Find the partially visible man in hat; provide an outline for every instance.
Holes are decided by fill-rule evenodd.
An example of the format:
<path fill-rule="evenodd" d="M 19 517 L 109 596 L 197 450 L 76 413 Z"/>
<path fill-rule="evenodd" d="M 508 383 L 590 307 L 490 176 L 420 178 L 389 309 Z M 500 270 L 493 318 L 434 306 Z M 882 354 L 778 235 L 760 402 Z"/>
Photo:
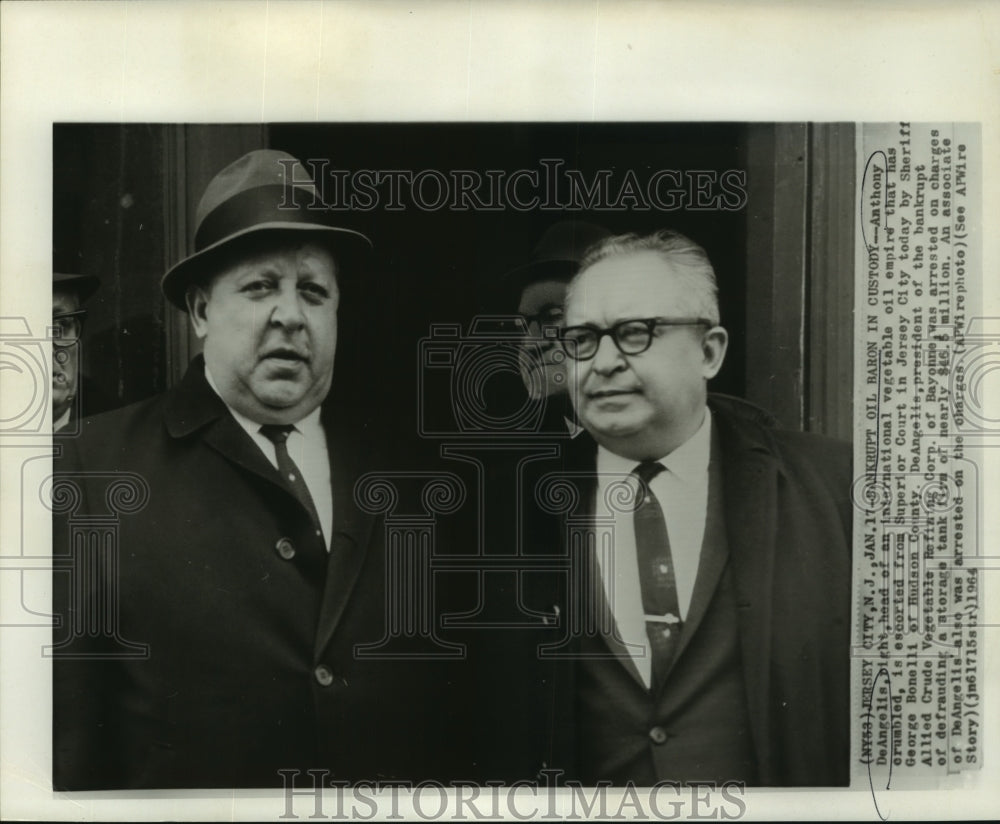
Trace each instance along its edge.
<path fill-rule="evenodd" d="M 527 262 L 505 273 L 501 278 L 504 301 L 524 318 L 528 334 L 525 338 L 521 361 L 521 376 L 530 400 L 546 403 L 544 419 L 549 429 L 567 429 L 572 433 L 579 431 L 567 392 L 565 356 L 554 334 L 562 323 L 566 286 L 578 270 L 580 261 L 588 247 L 610 235 L 609 231 L 595 224 L 576 220 L 564 220 L 551 225 L 540 238 Z"/>
<path fill-rule="evenodd" d="M 198 207 L 194 252 L 167 272 L 161 283 L 166 298 L 187 314 L 204 347 L 181 382 L 164 395 L 85 422 L 83 436 L 68 445 L 56 482 L 73 486 L 75 509 L 54 525 L 55 543 L 73 546 L 74 574 L 56 573 L 56 610 L 64 619 L 54 650 L 54 786 L 59 789 L 313 786 L 305 770 L 324 770 L 321 780 L 416 779 L 453 774 L 437 758 L 460 757 L 459 738 L 441 705 L 451 700 L 441 662 L 365 657 L 385 637 L 388 607 L 382 524 L 361 510 L 353 495 L 355 480 L 374 463 L 364 423 L 328 414 L 341 297 L 371 242 L 361 233 L 334 225 L 303 165 L 283 152 L 259 149 L 228 165 L 210 182 Z M 116 517 L 117 541 L 98 550 L 80 542 L 71 516 L 108 515 Z"/>
<path fill-rule="evenodd" d="M 565 460 L 569 444 L 581 431 L 568 394 L 567 359 L 557 336 L 562 325 L 567 284 L 573 278 L 588 247 L 611 235 L 604 227 L 580 220 L 562 220 L 551 225 L 540 237 L 528 260 L 499 277 L 495 306 L 522 318 L 519 360 L 523 397 L 514 375 L 504 389 L 523 404 L 544 404 L 536 426 L 523 433 L 525 440 L 513 448 L 487 453 L 485 475 L 509 479 L 508 489 L 494 489 L 485 503 L 487 523 L 512 526 L 513 546 L 500 545 L 500 552 L 552 555 L 561 543 L 559 524 L 536 504 L 536 489 L 544 477 L 571 471 Z M 544 603 L 550 576 L 537 574 L 527 561 L 524 568 L 491 569 L 483 576 L 484 603 L 491 611 L 483 616 L 491 628 L 480 633 L 472 647 L 470 661 L 478 679 L 477 692 L 491 709 L 488 733 L 476 758 L 488 779 L 510 782 L 538 779 L 539 771 L 559 755 L 552 747 L 551 707 L 547 703 L 551 691 L 552 659 L 541 659 L 536 651 L 543 645 L 559 642 L 556 622 L 541 623 L 525 604 Z M 490 536 L 494 543 L 507 534 L 498 530 Z"/>
<path fill-rule="evenodd" d="M 104 410 L 107 406 L 99 392 L 81 373 L 80 342 L 86 311 L 83 307 L 84 302 L 98 290 L 100 282 L 96 276 L 70 273 L 53 273 L 53 334 L 52 392 L 53 432 L 72 429 L 74 422 L 85 416 Z"/>

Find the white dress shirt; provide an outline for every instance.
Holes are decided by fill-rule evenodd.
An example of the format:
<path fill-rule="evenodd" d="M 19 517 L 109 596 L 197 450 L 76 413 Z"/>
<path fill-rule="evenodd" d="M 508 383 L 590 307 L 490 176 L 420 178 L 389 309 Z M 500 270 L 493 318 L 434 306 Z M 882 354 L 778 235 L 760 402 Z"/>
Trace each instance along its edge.
<path fill-rule="evenodd" d="M 711 413 L 706 409 L 702 425 L 691 438 L 659 461 L 665 468 L 652 479 L 650 487 L 660 504 L 666 523 L 674 569 L 681 619 L 686 618 L 696 579 L 705 527 L 708 493 L 708 471 L 711 441 Z M 598 557 L 605 594 L 623 641 L 630 646 L 630 653 L 647 687 L 651 685 L 651 658 L 646 653 L 647 636 L 642 601 L 633 516 L 629 513 L 617 513 L 612 553 L 613 575 L 606 567 L 604 558 Z M 631 474 L 639 464 L 598 446 L 597 461 L 598 481 L 594 511 L 597 515 L 610 516 L 616 514 L 606 506 L 608 486 L 624 482 L 637 486 L 638 480 Z"/>
<path fill-rule="evenodd" d="M 57 432 L 60 431 L 68 425 L 70 421 L 72 410 L 72 404 L 64 412 L 53 424 L 53 432 Z"/>
<path fill-rule="evenodd" d="M 320 421 L 320 408 L 319 407 L 295 424 L 286 442 L 289 455 L 298 467 L 311 495 L 319 517 L 325 545 L 329 551 L 333 520 L 333 501 L 330 468 L 326 436 Z M 260 432 L 261 424 L 253 421 L 233 408 L 223 399 L 206 366 L 205 371 L 207 382 L 225 404 L 235 420 L 247 433 L 273 466 L 277 469 L 276 445 Z"/>

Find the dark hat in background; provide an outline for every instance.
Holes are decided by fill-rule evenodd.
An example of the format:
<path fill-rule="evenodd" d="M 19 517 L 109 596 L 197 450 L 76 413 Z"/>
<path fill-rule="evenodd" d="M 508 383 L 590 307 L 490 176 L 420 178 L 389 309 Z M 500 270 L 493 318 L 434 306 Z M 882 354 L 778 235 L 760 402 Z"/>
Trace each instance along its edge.
<path fill-rule="evenodd" d="M 576 274 L 584 254 L 590 246 L 611 236 L 611 232 L 603 227 L 588 222 L 573 220 L 564 220 L 554 224 L 544 233 L 535 247 L 528 262 L 504 273 L 500 278 L 504 290 L 519 291 L 531 283 L 541 280 L 569 280 Z"/>
<path fill-rule="evenodd" d="M 188 286 L 204 277 L 216 255 L 224 249 L 229 250 L 242 239 L 268 232 L 296 232 L 311 233 L 338 252 L 354 254 L 371 250 L 371 241 L 362 233 L 331 223 L 335 213 L 322 202 L 318 189 L 303 165 L 289 153 L 273 150 L 256 150 L 245 155 L 220 171 L 209 183 L 198 205 L 193 253 L 168 270 L 161 282 L 162 292 L 176 306 L 186 312 L 185 294 Z"/>
<path fill-rule="evenodd" d="M 97 291 L 100 285 L 99 277 L 92 275 L 65 273 L 53 273 L 53 291 L 66 291 L 75 293 L 81 303 L 86 300 Z"/>

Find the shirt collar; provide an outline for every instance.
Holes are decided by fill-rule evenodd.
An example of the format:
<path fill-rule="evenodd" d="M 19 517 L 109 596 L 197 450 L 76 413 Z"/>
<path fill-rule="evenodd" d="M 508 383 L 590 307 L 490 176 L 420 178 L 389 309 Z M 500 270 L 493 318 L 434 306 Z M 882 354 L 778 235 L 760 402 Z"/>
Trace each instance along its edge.
<path fill-rule="evenodd" d="M 206 363 L 205 368 L 205 375 L 207 383 L 223 402 L 238 424 L 251 435 L 258 435 L 261 424 L 252 420 L 235 409 L 225 401 L 213 379 Z M 321 409 L 318 407 L 293 425 L 294 430 L 308 437 L 320 429 L 320 417 Z"/>
<path fill-rule="evenodd" d="M 705 414 L 701 425 L 694 435 L 668 455 L 659 460 L 671 472 L 685 482 L 690 483 L 702 478 L 708 470 L 710 456 L 711 434 L 711 414 L 706 406 Z"/>
<path fill-rule="evenodd" d="M 72 405 L 70 405 L 58 419 L 53 422 L 53 432 L 57 432 L 59 431 L 68 425 L 71 417 L 72 409 Z"/>
<path fill-rule="evenodd" d="M 699 428 L 690 438 L 667 455 L 660 458 L 659 462 L 672 473 L 686 483 L 695 482 L 707 472 L 710 456 L 711 434 L 711 413 L 706 406 L 703 420 Z M 600 477 L 607 477 L 613 482 L 618 476 L 631 474 L 638 464 L 635 460 L 618 455 L 599 445 L 597 456 L 597 470 Z"/>

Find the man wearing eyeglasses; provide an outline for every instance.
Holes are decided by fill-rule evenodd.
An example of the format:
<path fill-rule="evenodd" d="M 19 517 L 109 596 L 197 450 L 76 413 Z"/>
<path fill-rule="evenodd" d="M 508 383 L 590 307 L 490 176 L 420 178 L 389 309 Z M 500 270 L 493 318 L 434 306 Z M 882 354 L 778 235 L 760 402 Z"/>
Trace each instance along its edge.
<path fill-rule="evenodd" d="M 728 340 L 719 318 L 714 272 L 704 249 L 678 233 L 664 231 L 645 237 L 629 235 L 607 239 L 589 251 L 568 291 L 562 342 L 567 355 L 575 360 L 570 389 L 579 419 L 593 440 L 579 446 L 590 455 L 583 462 L 594 474 L 582 485 L 581 498 L 597 518 L 614 519 L 610 550 L 590 557 L 594 583 L 588 607 L 606 620 L 602 632 L 582 637 L 574 670 L 576 767 L 583 781 L 650 786 L 658 781 L 740 781 L 750 785 L 839 785 L 848 783 L 851 528 L 849 447 L 822 437 L 768 428 L 735 405 L 711 399 L 706 384 L 722 367 Z"/>
<path fill-rule="evenodd" d="M 588 247 L 611 234 L 604 227 L 574 219 L 555 222 L 540 236 L 527 261 L 501 275 L 493 305 L 520 316 L 518 361 L 524 396 L 515 376 L 503 386 L 503 400 L 518 399 L 541 412 L 528 433 L 533 455 L 515 449 L 499 451 L 490 457 L 484 472 L 508 480 L 511 499 L 495 492 L 488 497 L 486 523 L 508 523 L 516 529 L 516 551 L 552 553 L 560 540 L 559 524 L 534 504 L 533 490 L 544 476 L 567 469 L 564 459 L 572 440 L 582 434 L 567 392 L 567 357 L 557 337 L 563 322 L 566 289 Z M 476 757 L 484 780 L 511 781 L 534 778 L 544 762 L 553 763 L 546 744 L 548 733 L 539 696 L 550 682 L 547 664 L 535 655 L 538 645 L 552 642 L 551 627 L 531 628 L 537 618 L 524 610 L 524 589 L 539 587 L 543 604 L 551 605 L 546 581 L 513 568 L 508 571 L 492 570 L 485 577 L 483 602 L 499 612 L 498 603 L 511 609 L 507 615 L 491 614 L 489 620 L 502 625 L 478 632 L 470 646 L 470 668 L 478 672 L 476 691 L 494 721 Z"/>
<path fill-rule="evenodd" d="M 53 273 L 53 335 L 52 390 L 53 432 L 67 430 L 76 418 L 101 410 L 95 407 L 96 393 L 89 384 L 83 388 L 84 380 L 80 372 L 80 353 L 79 344 L 86 312 L 81 305 L 99 288 L 99 279 L 91 275 L 63 273 Z"/>

